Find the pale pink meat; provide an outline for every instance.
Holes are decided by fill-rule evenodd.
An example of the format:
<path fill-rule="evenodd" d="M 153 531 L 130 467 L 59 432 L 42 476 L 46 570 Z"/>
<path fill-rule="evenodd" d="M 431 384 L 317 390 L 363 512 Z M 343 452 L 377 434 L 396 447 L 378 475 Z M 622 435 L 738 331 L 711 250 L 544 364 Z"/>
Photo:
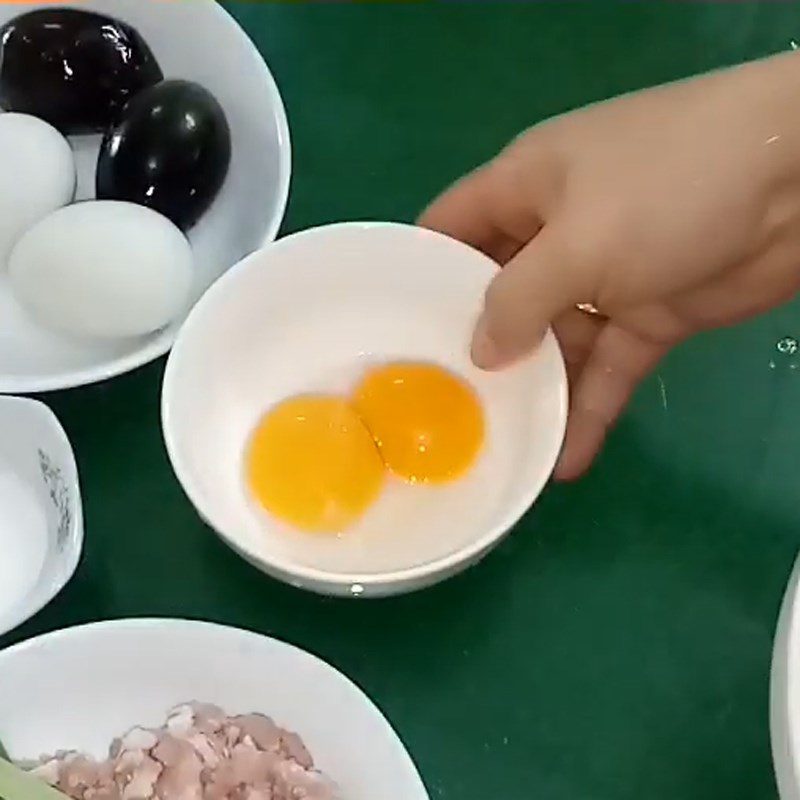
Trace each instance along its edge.
<path fill-rule="evenodd" d="M 314 761 L 299 736 L 278 726 L 268 717 L 257 713 L 229 718 L 218 706 L 193 703 L 179 706 L 171 711 L 164 726 L 154 730 L 135 728 L 112 742 L 107 760 L 97 761 L 73 752 L 61 752 L 51 757 L 44 757 L 31 772 L 76 800 L 336 800 L 333 784 L 314 768 Z"/>
<path fill-rule="evenodd" d="M 270 718 L 259 714 L 251 714 L 237 717 L 233 721 L 237 729 L 241 731 L 241 736 L 250 736 L 259 749 L 267 751 L 277 751 L 280 747 L 282 732 Z"/>

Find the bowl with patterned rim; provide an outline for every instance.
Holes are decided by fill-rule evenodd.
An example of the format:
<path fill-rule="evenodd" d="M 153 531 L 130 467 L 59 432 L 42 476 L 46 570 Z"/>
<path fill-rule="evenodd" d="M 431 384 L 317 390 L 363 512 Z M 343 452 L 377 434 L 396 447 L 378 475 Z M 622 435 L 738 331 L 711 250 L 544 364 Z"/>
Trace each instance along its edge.
<path fill-rule="evenodd" d="M 8 632 L 41 610 L 70 580 L 79 562 L 83 540 L 83 517 L 77 467 L 67 435 L 52 411 L 40 401 L 14 397 L 0 397 L 0 634 Z"/>

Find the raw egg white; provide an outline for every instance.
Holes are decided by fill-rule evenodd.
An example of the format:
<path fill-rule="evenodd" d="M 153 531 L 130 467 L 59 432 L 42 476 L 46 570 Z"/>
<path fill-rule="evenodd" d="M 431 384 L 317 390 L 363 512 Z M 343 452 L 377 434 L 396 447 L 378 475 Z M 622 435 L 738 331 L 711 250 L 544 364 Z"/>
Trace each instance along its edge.
<path fill-rule="evenodd" d="M 76 183 L 76 170 L 72 151 L 67 141 L 54 127 L 35 117 L 17 113 L 0 114 L 0 265 L 5 266 L 13 246 L 29 227 L 50 213 L 67 204 L 73 199 Z"/>
<path fill-rule="evenodd" d="M 21 302 L 40 323 L 52 329 L 83 337 L 118 338 L 148 334 L 167 325 L 186 308 L 192 281 L 192 254 L 188 241 L 173 223 L 150 209 L 129 203 L 113 201 L 89 201 L 59 209 L 26 232 L 12 252 L 9 262 L 9 275 L 13 291 Z"/>

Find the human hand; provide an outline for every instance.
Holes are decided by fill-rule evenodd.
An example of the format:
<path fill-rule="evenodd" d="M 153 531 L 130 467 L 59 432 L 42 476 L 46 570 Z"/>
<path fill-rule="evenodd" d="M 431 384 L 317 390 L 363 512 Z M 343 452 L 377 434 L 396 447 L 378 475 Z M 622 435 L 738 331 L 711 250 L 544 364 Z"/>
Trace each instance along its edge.
<path fill-rule="evenodd" d="M 566 441 L 555 474 L 560 479 L 574 479 L 587 469 L 637 385 L 669 349 L 695 332 L 741 321 L 790 299 L 800 285 L 800 54 L 789 54 L 634 94 L 557 117 L 527 131 L 497 157 L 452 187 L 422 214 L 420 224 L 456 237 L 482 250 L 505 267 L 487 290 L 485 308 L 472 341 L 473 361 L 482 368 L 499 369 L 534 349 L 548 325 L 553 324 L 566 359 L 572 398 Z M 596 307 L 602 314 L 586 314 L 575 306 L 586 303 Z"/>

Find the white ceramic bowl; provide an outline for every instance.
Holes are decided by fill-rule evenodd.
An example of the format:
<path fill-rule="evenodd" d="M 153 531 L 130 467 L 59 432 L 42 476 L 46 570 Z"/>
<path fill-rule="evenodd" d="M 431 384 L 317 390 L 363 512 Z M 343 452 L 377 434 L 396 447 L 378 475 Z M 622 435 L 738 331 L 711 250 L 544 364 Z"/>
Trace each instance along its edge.
<path fill-rule="evenodd" d="M 238 264 L 203 297 L 180 332 L 168 364 L 163 388 L 162 419 L 166 443 L 176 474 L 202 517 L 241 555 L 266 572 L 292 584 L 327 594 L 375 596 L 414 590 L 450 576 L 482 557 L 517 521 L 540 493 L 554 466 L 564 435 L 567 407 L 566 375 L 556 339 L 550 334 L 534 357 L 501 374 L 486 374 L 471 366 L 468 344 L 486 287 L 498 268 L 488 257 L 445 236 L 415 227 L 389 223 L 347 223 L 309 230 L 278 241 Z M 465 377 L 477 391 L 487 414 L 488 435 L 480 460 L 466 477 L 448 487 L 409 486 L 392 480 L 381 498 L 355 528 L 338 537 L 302 534 L 269 518 L 250 500 L 242 479 L 242 452 L 257 419 L 271 406 L 292 394 L 319 391 L 347 392 L 367 364 L 397 359 L 434 361 Z"/>
<path fill-rule="evenodd" d="M 226 111 L 232 134 L 232 162 L 224 187 L 210 209 L 188 235 L 197 261 L 193 301 L 227 268 L 275 237 L 283 216 L 288 194 L 291 158 L 288 126 L 282 100 L 268 67 L 250 40 L 223 8 L 212 0 L 81 0 L 78 7 L 107 13 L 134 25 L 149 43 L 167 78 L 184 78 L 200 82 L 216 96 Z M 146 337 L 114 343 L 77 344 L 36 324 L 19 306 L 10 291 L 0 267 L 0 393 L 40 392 L 92 383 L 124 373 L 166 353 L 182 319 L 161 332 Z M 92 198 L 99 137 L 76 137 L 71 140 L 78 167 L 78 199 Z M 37 3 L 0 3 L 0 23 L 41 5 Z"/>
<path fill-rule="evenodd" d="M 0 396 L 0 635 L 25 621 L 42 608 L 60 591 L 72 576 L 79 561 L 83 539 L 83 517 L 76 465 L 67 436 L 55 416 L 44 404 L 33 400 Z"/>
<path fill-rule="evenodd" d="M 379 710 L 353 683 L 324 662 L 294 647 L 260 635 L 204 623 L 173 620 L 132 620 L 101 623 L 52 633 L 0 652 L 0 739 L 13 759 L 27 759 L 62 749 L 75 749 L 100 757 L 106 754 L 111 739 L 136 725 L 158 726 L 171 706 L 194 700 L 214 703 L 231 713 L 262 712 L 301 736 L 319 768 L 338 784 L 343 800 L 428 800 L 428 795 L 412 761 L 401 742 Z"/>
<path fill-rule="evenodd" d="M 770 701 L 770 722 L 772 751 L 777 782 L 781 800 L 800 800 L 800 559 L 798 559 L 787 586 L 775 634 L 771 674 Z"/>

